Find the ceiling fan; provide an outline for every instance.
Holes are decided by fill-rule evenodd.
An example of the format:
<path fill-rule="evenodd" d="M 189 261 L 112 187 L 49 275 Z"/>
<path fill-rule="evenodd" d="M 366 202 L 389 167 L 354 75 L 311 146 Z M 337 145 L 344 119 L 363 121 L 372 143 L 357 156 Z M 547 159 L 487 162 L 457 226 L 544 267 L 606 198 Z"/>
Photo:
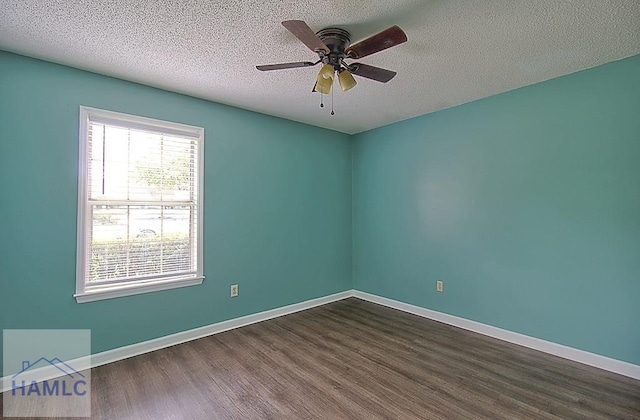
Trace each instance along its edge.
<path fill-rule="evenodd" d="M 328 28 L 320 30 L 316 34 L 303 20 L 286 20 L 281 24 L 310 49 L 318 54 L 319 59 L 315 62 L 307 61 L 256 66 L 257 70 L 266 71 L 314 66 L 323 63 L 312 91 L 326 94 L 330 93 L 336 74 L 340 85 L 344 92 L 356 86 L 356 82 L 352 74 L 380 82 L 385 83 L 389 81 L 395 76 L 396 72 L 360 63 L 346 64 L 345 59 L 359 59 L 408 41 L 406 35 L 402 29 L 397 26 L 393 26 L 352 45 L 349 32 L 338 28 Z"/>

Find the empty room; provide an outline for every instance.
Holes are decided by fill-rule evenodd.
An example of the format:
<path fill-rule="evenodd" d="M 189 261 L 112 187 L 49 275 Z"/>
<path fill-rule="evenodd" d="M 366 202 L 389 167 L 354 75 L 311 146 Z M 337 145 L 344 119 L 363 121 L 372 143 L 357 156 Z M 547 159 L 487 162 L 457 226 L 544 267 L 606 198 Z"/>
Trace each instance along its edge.
<path fill-rule="evenodd" d="M 350 1 L 4 0 L 0 9 L 0 298 L 1 418 L 185 419 L 640 419 L 640 4 L 637 0 L 445 1 L 436 0 Z"/>

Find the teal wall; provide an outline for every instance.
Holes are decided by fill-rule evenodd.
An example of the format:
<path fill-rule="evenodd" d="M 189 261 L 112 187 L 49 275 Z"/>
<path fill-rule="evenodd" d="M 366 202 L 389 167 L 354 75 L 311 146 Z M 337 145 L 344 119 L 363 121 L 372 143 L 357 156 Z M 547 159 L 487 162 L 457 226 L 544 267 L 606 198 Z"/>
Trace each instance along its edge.
<path fill-rule="evenodd" d="M 385 127 L 355 136 L 353 173 L 354 249 L 353 258 L 353 288 L 640 365 L 640 55 L 613 63 Z M 445 293 L 435 293 L 436 279 L 445 281 Z"/>
<path fill-rule="evenodd" d="M 348 135 L 230 107 L 0 51 L 0 328 L 92 328 L 92 351 L 98 352 L 245 315 L 351 289 L 351 143 Z M 78 107 L 83 105 L 205 127 L 204 271 L 206 278 L 203 285 L 82 304 L 74 302 L 75 287 L 78 142 Z M 239 283 L 240 296 L 231 300 L 229 296 L 230 283 Z"/>
<path fill-rule="evenodd" d="M 640 365 L 640 145 L 640 56 L 352 136 L 246 111 L 0 51 L 0 328 L 92 328 L 94 353 L 352 288 L 354 288 Z M 77 187 L 78 107 L 84 105 L 205 127 L 205 282 L 198 286 L 82 304 L 74 301 Z M 240 284 L 240 298 L 229 299 L 229 284 Z M 445 280 L 445 293 L 435 293 L 435 280 Z"/>

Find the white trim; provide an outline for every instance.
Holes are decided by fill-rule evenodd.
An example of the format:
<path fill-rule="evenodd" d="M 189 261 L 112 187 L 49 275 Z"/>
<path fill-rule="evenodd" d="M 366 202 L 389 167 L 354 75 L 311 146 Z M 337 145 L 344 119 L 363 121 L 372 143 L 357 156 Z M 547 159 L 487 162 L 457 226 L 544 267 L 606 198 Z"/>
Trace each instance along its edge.
<path fill-rule="evenodd" d="M 147 282 L 123 284 L 120 288 L 113 285 L 109 285 L 105 288 L 92 290 L 86 288 L 84 293 L 74 293 L 77 303 L 83 303 L 101 300 L 147 293 L 202 284 L 204 277 L 190 277 L 184 278 Z"/>
<path fill-rule="evenodd" d="M 89 117 L 97 122 L 122 127 L 154 132 L 159 132 L 158 129 L 161 129 L 162 133 L 179 136 L 204 138 L 204 128 L 171 121 L 162 120 L 119 112 L 84 106 L 80 106 L 82 120 L 86 116 L 88 121 Z"/>
<path fill-rule="evenodd" d="M 351 296 L 367 301 L 396 309 L 481 334 L 567 359 L 584 364 L 640 380 L 640 366 L 630 363 L 610 358 L 574 348 L 529 336 L 470 320 L 413 305 L 361 291 L 353 290 Z"/>
<path fill-rule="evenodd" d="M 77 371 L 81 371 L 168 347 L 216 334 L 226 331 L 319 306 L 344 299 L 353 296 L 352 290 L 338 293 L 245 316 L 181 332 L 138 343 L 98 353 L 69 361 Z M 52 379 L 60 376 L 56 368 L 51 366 L 32 370 L 30 377 L 35 378 L 39 381 Z M 10 390 L 11 376 L 4 376 L 2 380 L 2 392 Z"/>
<path fill-rule="evenodd" d="M 334 294 L 217 323 L 122 347 L 98 353 L 71 361 L 78 371 L 88 369 L 175 345 L 282 316 L 352 297 L 389 307 L 512 343 L 605 370 L 640 380 L 640 366 L 528 336 L 458 317 L 356 290 L 350 290 Z M 59 376 L 52 370 L 53 366 L 34 371 L 39 380 L 52 379 Z M 2 392 L 9 390 L 4 384 L 10 384 L 10 376 L 2 377 Z"/>
<path fill-rule="evenodd" d="M 86 235 L 87 206 L 86 203 L 88 194 L 87 190 L 88 186 L 88 144 L 87 135 L 89 126 L 90 108 L 80 106 L 79 111 L 79 152 L 78 163 L 79 167 L 78 174 L 78 195 L 77 218 L 76 266 L 76 294 L 80 294 L 84 293 L 85 287 L 85 278 L 87 254 Z"/>
<path fill-rule="evenodd" d="M 194 126 L 83 106 L 79 106 L 79 159 L 78 182 L 77 238 L 76 249 L 76 293 L 73 295 L 78 303 L 82 303 L 133 295 L 201 284 L 204 278 L 203 234 L 204 194 L 204 128 Z M 126 285 L 112 284 L 93 287 L 87 284 L 87 268 L 88 252 L 87 242 L 88 196 L 89 140 L 88 133 L 91 120 L 125 127 L 149 131 L 161 131 L 169 134 L 197 139 L 196 168 L 197 195 L 196 206 L 196 271 L 195 276 L 183 272 L 180 277 L 163 276 L 153 280 L 131 281 Z M 135 201 L 119 201 L 125 203 L 135 203 Z M 112 204 L 119 200 L 108 200 Z"/>
<path fill-rule="evenodd" d="M 189 330 L 147 341 L 94 354 L 92 358 L 92 366 L 98 366 L 157 350 L 190 341 L 260 322 L 323 305 L 350 297 L 352 292 L 347 291 L 314 299 L 232 319 Z"/>

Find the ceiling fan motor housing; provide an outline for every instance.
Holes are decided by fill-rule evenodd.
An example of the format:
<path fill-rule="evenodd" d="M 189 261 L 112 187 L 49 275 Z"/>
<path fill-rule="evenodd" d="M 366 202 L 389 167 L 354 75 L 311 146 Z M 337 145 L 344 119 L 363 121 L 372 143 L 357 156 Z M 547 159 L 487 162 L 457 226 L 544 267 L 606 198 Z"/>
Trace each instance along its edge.
<path fill-rule="evenodd" d="M 337 28 L 326 28 L 317 32 L 316 34 L 320 39 L 330 50 L 328 55 L 323 52 L 318 52 L 323 64 L 329 64 L 333 65 L 336 71 L 340 70 L 342 62 L 347 56 L 345 51 L 350 44 L 350 33 L 344 30 Z"/>

